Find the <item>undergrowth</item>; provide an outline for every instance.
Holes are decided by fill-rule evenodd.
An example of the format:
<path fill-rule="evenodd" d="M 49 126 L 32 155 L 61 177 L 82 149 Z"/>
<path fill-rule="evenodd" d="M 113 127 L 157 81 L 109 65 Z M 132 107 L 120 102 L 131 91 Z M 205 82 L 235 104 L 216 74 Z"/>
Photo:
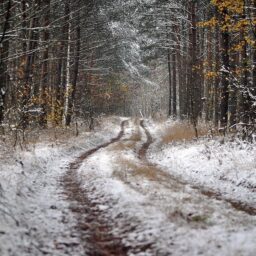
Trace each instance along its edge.
<path fill-rule="evenodd" d="M 190 124 L 187 122 L 177 122 L 174 124 L 164 128 L 163 132 L 162 141 L 163 143 L 167 144 L 171 142 L 182 141 L 190 141 L 197 138 L 196 137 L 195 130 L 192 124 Z M 201 124 L 197 126 L 198 132 L 198 136 L 201 137 L 208 135 L 212 135 L 211 136 L 216 134 L 216 132 L 211 129 L 208 125 L 204 124 Z"/>

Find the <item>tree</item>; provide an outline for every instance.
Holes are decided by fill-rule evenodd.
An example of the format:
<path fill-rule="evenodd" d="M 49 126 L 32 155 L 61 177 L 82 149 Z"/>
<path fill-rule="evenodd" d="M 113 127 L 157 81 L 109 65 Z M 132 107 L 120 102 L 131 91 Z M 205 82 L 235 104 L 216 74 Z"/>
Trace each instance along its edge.
<path fill-rule="evenodd" d="M 6 85 L 8 77 L 7 72 L 7 66 L 5 61 L 3 60 L 7 58 L 9 49 L 9 44 L 7 36 L 9 36 L 7 34 L 9 27 L 9 22 L 11 14 L 11 0 L 7 1 L 9 2 L 1 1 L 1 8 L 0 10 L 5 10 L 5 17 L 3 21 L 1 21 L 3 29 L 1 32 L 0 41 L 0 125 L 2 124 L 4 116 L 5 99 L 6 91 Z"/>

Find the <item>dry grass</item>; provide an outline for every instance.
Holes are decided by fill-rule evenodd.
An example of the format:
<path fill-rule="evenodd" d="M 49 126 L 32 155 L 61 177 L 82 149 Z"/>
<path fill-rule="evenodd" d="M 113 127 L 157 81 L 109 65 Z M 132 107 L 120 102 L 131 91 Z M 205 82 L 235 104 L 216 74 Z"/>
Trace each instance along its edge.
<path fill-rule="evenodd" d="M 85 126 L 81 126 L 77 128 L 74 126 L 65 128 L 61 127 L 55 127 L 43 129 L 38 129 L 30 130 L 26 131 L 26 137 L 25 135 L 26 143 L 29 144 L 34 144 L 43 142 L 58 143 L 66 142 L 77 135 L 77 132 L 81 133 L 89 131 L 87 127 Z"/>
<path fill-rule="evenodd" d="M 138 131 L 135 132 L 137 133 L 132 134 L 132 136 L 127 140 L 137 142 L 141 140 L 141 133 L 138 129 Z"/>
<path fill-rule="evenodd" d="M 112 145 L 111 144 L 111 148 L 112 150 L 121 151 L 129 149 L 135 148 L 137 141 L 138 143 L 141 139 L 141 133 L 139 127 L 140 126 L 136 126 L 136 130 L 130 137 Z M 134 121 L 134 122 L 138 122 L 136 118 Z"/>
<path fill-rule="evenodd" d="M 133 121 L 134 123 L 135 128 L 136 126 L 136 131 L 133 133 L 129 139 L 129 140 L 137 142 L 141 140 L 142 135 L 141 134 L 140 127 L 139 129 L 140 125 L 140 120 L 141 119 L 137 118 Z"/>
<path fill-rule="evenodd" d="M 41 143 L 47 143 L 53 145 L 58 145 L 66 143 L 77 135 L 77 131 L 81 133 L 88 131 L 88 126 L 84 124 L 77 126 L 75 124 L 70 127 L 65 128 L 61 127 L 49 127 L 44 129 L 37 127 L 30 127 L 23 131 L 20 129 L 15 129 L 8 126 L 3 130 L 1 130 L 0 137 L 0 146 L 1 152 L 0 157 L 0 161 L 11 159 L 13 158 L 13 154 L 16 149 L 27 150 L 33 150 L 36 144 Z"/>
<path fill-rule="evenodd" d="M 140 141 L 141 137 L 141 135 L 136 133 L 137 134 L 134 134 L 129 138 L 126 140 L 120 141 L 117 143 L 110 145 L 111 149 L 111 150 L 118 151 L 118 152 L 126 150 L 135 148 L 137 142 Z"/>
<path fill-rule="evenodd" d="M 58 145 L 67 143 L 68 141 L 76 136 L 76 130 L 72 128 L 64 128 L 58 127 L 60 128 L 34 129 L 28 129 L 24 132 L 20 130 L 11 130 L 5 131 L 4 135 L 0 135 L 0 150 L 1 148 L 0 160 L 12 158 L 14 153 L 16 149 L 27 150 L 33 150 L 36 144 L 41 143 L 45 143 L 53 145 Z"/>
<path fill-rule="evenodd" d="M 134 170 L 133 175 L 136 176 L 141 176 L 145 177 L 150 180 L 158 180 L 158 175 L 159 169 L 155 168 L 157 167 L 151 166 L 143 165 L 141 166 L 136 166 L 138 167 Z"/>
<path fill-rule="evenodd" d="M 114 170 L 113 175 L 124 181 L 127 181 L 127 177 L 130 176 L 142 176 L 148 179 L 148 180 L 152 180 L 157 181 L 161 180 L 162 175 L 164 175 L 163 172 L 154 166 L 152 165 L 148 165 L 136 163 L 126 159 L 122 158 L 123 159 L 119 159 L 118 164 L 122 167 L 120 171 L 115 171 Z"/>
<path fill-rule="evenodd" d="M 195 139 L 196 137 L 195 131 L 194 127 L 190 124 L 185 122 L 181 123 L 176 123 L 175 125 L 168 127 L 164 129 L 164 134 L 162 138 L 162 142 L 167 144 L 168 143 L 178 141 L 185 140 L 189 141 Z M 209 132 L 210 128 L 205 125 L 199 125 L 198 129 L 198 133 L 199 137 L 201 137 L 207 135 Z"/>
<path fill-rule="evenodd" d="M 39 126 L 29 127 L 24 131 L 18 129 L 12 128 L 8 126 L 4 130 L 0 130 L 0 139 L 2 142 L 6 142 L 6 146 L 14 146 L 16 139 L 19 148 L 19 144 L 26 146 L 32 145 L 43 142 L 50 143 L 64 143 L 68 140 L 82 133 L 86 132 L 90 132 L 89 126 L 87 120 L 83 120 L 76 123 L 72 123 L 70 127 L 55 126 L 55 127 L 50 124 L 47 128 L 40 128 Z M 110 122 L 119 124 L 119 119 L 116 117 L 99 117 L 94 120 L 95 124 L 95 128 L 99 129 L 105 124 L 107 119 Z"/>
<path fill-rule="evenodd" d="M 127 141 L 120 142 L 110 145 L 111 150 L 118 151 L 118 152 L 123 151 L 125 150 L 134 148 L 136 144 L 136 141 L 129 141 L 131 140 Z"/>

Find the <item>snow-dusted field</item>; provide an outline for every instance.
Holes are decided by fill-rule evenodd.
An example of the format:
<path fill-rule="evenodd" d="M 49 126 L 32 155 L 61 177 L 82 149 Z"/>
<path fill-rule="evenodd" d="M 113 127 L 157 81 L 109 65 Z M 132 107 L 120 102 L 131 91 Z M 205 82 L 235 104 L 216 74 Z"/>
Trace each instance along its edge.
<path fill-rule="evenodd" d="M 243 202 L 255 210 L 255 186 L 256 182 L 255 145 L 236 141 L 231 143 L 221 144 L 216 140 L 202 139 L 196 142 L 185 142 L 165 144 L 161 143 L 162 130 L 160 125 L 150 122 L 145 123 L 154 140 L 144 158 L 141 150 L 149 140 L 148 136 L 138 120 L 129 120 L 124 129 L 124 134 L 120 140 L 89 155 L 74 171 L 74 178 L 95 213 L 99 215 L 85 218 L 90 232 L 111 232 L 111 239 L 117 239 L 124 249 L 122 254 L 115 252 L 111 255 L 172 255 L 178 256 L 211 255 L 237 255 L 254 256 L 256 249 L 256 218 L 253 211 L 237 209 L 228 200 Z M 70 211 L 73 201 L 65 197 L 65 190 L 60 181 L 67 171 L 68 164 L 74 161 L 75 157 L 108 141 L 119 133 L 121 120 L 115 119 L 115 121 L 105 123 L 103 131 L 88 134 L 84 134 L 57 147 L 45 144 L 36 145 L 35 150 L 15 153 L 12 163 L 1 164 L 0 181 L 2 187 L 0 199 L 0 255 L 84 255 L 87 240 L 83 241 L 77 225 L 77 215 Z M 110 255 L 107 249 L 111 241 L 100 241 L 97 237 L 95 247 L 106 248 L 105 255 Z M 94 252 L 93 244 L 89 244 L 92 239 L 88 239 L 89 255 L 104 255 Z M 96 222 L 100 219 L 104 221 L 104 228 Z M 218 194 L 218 200 L 214 198 L 213 194 Z M 212 193 L 201 193 L 205 190 Z M 23 166 L 18 162 L 22 160 Z"/>

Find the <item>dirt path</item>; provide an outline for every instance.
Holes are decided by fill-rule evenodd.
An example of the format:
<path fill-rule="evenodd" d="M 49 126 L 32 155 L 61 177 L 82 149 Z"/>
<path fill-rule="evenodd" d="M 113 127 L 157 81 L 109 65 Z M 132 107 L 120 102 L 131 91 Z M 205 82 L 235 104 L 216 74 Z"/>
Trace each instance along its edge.
<path fill-rule="evenodd" d="M 143 120 L 139 121 L 130 122 L 131 134 L 126 132 L 128 121 L 123 121 L 118 136 L 109 141 L 82 154 L 74 161 L 70 163 L 68 171 L 62 181 L 65 191 L 65 195 L 71 206 L 70 208 L 76 217 L 77 221 L 76 228 L 79 234 L 81 243 L 84 249 L 86 255 L 97 255 L 101 256 L 114 255 L 142 254 L 142 255 L 170 255 L 167 249 L 159 254 L 156 244 L 160 241 L 156 241 L 151 237 L 145 237 L 137 244 L 136 236 L 140 237 L 140 233 L 145 227 L 144 220 L 137 216 L 130 216 L 129 213 L 130 208 L 122 209 L 121 214 L 118 214 L 118 219 L 114 218 L 110 208 L 102 209 L 101 205 L 115 207 L 116 204 L 111 196 L 104 198 L 99 191 L 99 187 L 96 187 L 90 183 L 90 179 L 85 168 L 90 168 L 95 165 L 95 171 L 90 171 L 90 175 L 97 177 L 98 166 L 94 159 L 100 159 L 106 153 L 98 150 L 108 148 L 107 152 L 111 156 L 115 157 L 111 161 L 120 166 L 118 170 L 113 171 L 112 177 L 109 177 L 109 181 L 116 179 L 125 186 L 145 197 L 145 201 L 144 205 L 133 206 L 142 212 L 145 209 L 150 212 L 149 219 L 154 219 L 154 213 L 151 217 L 151 207 L 164 215 L 163 220 L 166 225 L 166 227 L 174 225 L 191 230 L 199 228 L 205 230 L 210 229 L 213 221 L 220 219 L 218 225 L 224 221 L 231 225 L 235 222 L 243 228 L 243 223 L 250 223 L 251 219 L 246 216 L 255 215 L 255 209 L 242 203 L 229 201 L 216 193 L 207 191 L 200 187 L 195 187 L 171 175 L 149 161 L 146 156 L 148 149 L 153 142 L 153 138 L 146 126 Z M 84 186 L 81 181 L 81 177 L 76 174 L 84 161 L 90 159 L 95 156 L 88 167 L 88 161 L 83 167 L 85 174 L 84 179 L 89 178 L 86 182 L 89 186 Z M 128 243 L 123 242 L 130 236 L 135 237 L 135 241 Z M 172 240 L 165 242 L 166 249 L 173 244 Z M 133 152 L 135 159 L 131 160 L 128 152 Z M 248 215 L 243 215 L 239 214 L 240 211 Z M 146 135 L 142 140 L 142 132 Z M 170 232 L 167 227 L 167 235 Z M 156 225 L 162 225 L 161 222 Z M 97 179 L 101 179 L 100 175 Z M 99 168 L 104 170 L 104 167 Z"/>
<path fill-rule="evenodd" d="M 68 171 L 62 181 L 62 185 L 64 186 L 67 198 L 72 204 L 71 210 L 77 216 L 77 229 L 80 234 L 80 239 L 83 245 L 86 255 L 100 256 L 109 255 L 120 255 L 118 256 L 126 255 L 128 249 L 122 243 L 120 238 L 117 238 L 112 235 L 111 231 L 113 227 L 111 223 L 102 213 L 99 207 L 88 198 L 88 193 L 93 193 L 93 191 L 86 191 L 81 185 L 76 176 L 76 172 L 84 160 L 99 150 L 105 148 L 121 139 L 124 134 L 124 128 L 127 121 L 123 121 L 121 124 L 121 130 L 117 136 L 108 142 L 103 144 L 88 151 L 79 156 L 74 162 L 70 163 Z"/>
<path fill-rule="evenodd" d="M 14 199 L 8 203 L 18 222 L 11 219 L 0 219 L 0 254 L 4 256 L 52 255 L 56 256 L 71 255 L 105 256 L 110 255 L 188 256 L 239 255 L 252 256 L 255 251 L 255 208 L 249 208 L 241 203 L 235 203 L 225 200 L 223 196 L 203 189 L 182 181 L 182 177 L 174 177 L 159 165 L 152 164 L 148 150 L 154 141 L 146 122 L 138 119 L 121 122 L 120 132 L 116 131 L 121 119 L 115 119 L 104 131 L 93 134 L 84 141 L 84 137 L 80 137 L 64 146 L 62 150 L 44 145 L 31 153 L 26 152 L 23 159 L 26 169 L 20 168 L 15 176 L 11 176 L 10 181 L 16 181 L 16 191 L 13 185 L 5 188 L 5 198 Z M 111 139 L 110 135 L 116 132 L 117 136 Z M 98 146 L 86 151 L 93 144 Z M 8 169 L 8 174 L 13 173 L 13 169 Z M 75 158 L 79 152 L 80 156 Z"/>

